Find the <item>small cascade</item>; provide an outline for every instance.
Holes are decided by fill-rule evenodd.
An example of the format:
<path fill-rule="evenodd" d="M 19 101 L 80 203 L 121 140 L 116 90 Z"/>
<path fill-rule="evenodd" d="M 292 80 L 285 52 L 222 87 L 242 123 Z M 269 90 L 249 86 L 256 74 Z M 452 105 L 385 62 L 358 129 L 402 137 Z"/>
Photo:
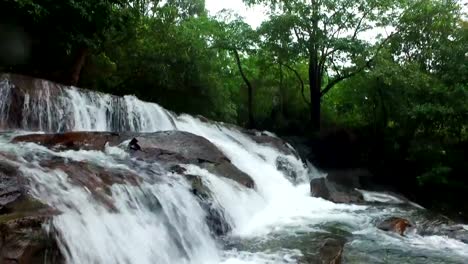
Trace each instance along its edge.
<path fill-rule="evenodd" d="M 319 248 L 326 236 L 342 236 L 347 240 L 345 255 L 346 263 L 422 263 L 466 263 L 468 259 L 468 246 L 456 239 L 435 235 L 425 237 L 412 232 L 406 237 L 398 237 L 376 229 L 376 222 L 386 217 L 396 215 L 416 219 L 423 219 L 416 206 L 408 206 L 400 199 L 387 194 L 364 192 L 367 201 L 388 203 L 363 205 L 337 204 L 310 196 L 309 179 L 323 176 L 313 168 L 304 164 L 291 147 L 281 148 L 259 142 L 236 127 L 220 123 L 203 121 L 189 115 L 175 115 L 156 104 L 144 102 L 133 96 L 119 97 L 12 75 L 0 75 L 0 129 L 10 133 L 0 133 L 0 158 L 15 166 L 28 181 L 30 195 L 58 211 L 49 224 L 43 227 L 55 235 L 66 263 L 78 264 L 97 263 L 135 264 L 146 263 L 204 264 L 273 263 L 304 263 L 313 248 Z M 214 208 L 231 229 L 220 238 L 211 232 L 206 220 L 209 213 L 194 193 L 193 182 L 179 172 L 170 170 L 159 163 L 134 158 L 127 147 L 128 141 L 100 149 L 86 150 L 50 148 L 31 143 L 12 143 L 11 139 L 27 131 L 46 132 L 85 131 L 136 132 L 155 132 L 169 130 L 185 131 L 208 140 L 238 169 L 252 178 L 256 186 L 252 189 L 194 164 L 179 164 L 185 175 L 197 175 L 209 192 L 210 210 Z M 274 135 L 268 134 L 273 139 L 278 139 Z"/>
<path fill-rule="evenodd" d="M 158 105 L 143 102 L 132 96 L 118 97 L 72 87 L 68 87 L 42 80 L 30 80 L 20 76 L 0 75 L 0 127 L 7 129 L 18 129 L 49 132 L 80 131 L 129 131 L 150 132 L 174 129 L 173 115 Z"/>

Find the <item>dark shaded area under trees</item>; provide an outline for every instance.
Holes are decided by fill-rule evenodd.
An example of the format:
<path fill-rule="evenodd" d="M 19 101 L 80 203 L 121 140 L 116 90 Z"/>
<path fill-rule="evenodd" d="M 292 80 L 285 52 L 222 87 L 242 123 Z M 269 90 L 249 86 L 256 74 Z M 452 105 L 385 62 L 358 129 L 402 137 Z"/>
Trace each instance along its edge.
<path fill-rule="evenodd" d="M 133 94 L 144 100 L 156 102 L 173 111 L 202 115 L 215 120 L 229 122 L 252 128 L 270 130 L 284 136 L 299 136 L 315 153 L 309 157 L 322 168 L 339 168 L 362 167 L 370 168 L 379 183 L 390 185 L 426 206 L 453 212 L 468 212 L 468 205 L 463 203 L 468 186 L 468 24 L 460 2 L 436 0 L 399 1 L 345 0 L 245 0 L 246 4 L 263 4 L 270 8 L 271 13 L 259 28 L 254 29 L 236 14 L 226 11 L 214 17 L 208 16 L 203 0 L 97 0 L 87 1 L 65 0 L 7 0 L 0 3 L 0 71 L 25 74 L 118 95 Z"/>

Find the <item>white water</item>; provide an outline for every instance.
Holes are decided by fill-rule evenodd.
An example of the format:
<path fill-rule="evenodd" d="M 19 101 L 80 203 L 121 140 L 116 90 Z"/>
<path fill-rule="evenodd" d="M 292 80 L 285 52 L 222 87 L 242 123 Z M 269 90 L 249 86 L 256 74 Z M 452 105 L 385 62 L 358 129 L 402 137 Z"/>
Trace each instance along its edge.
<path fill-rule="evenodd" d="M 40 92 L 25 97 L 21 123 L 24 129 L 47 131 L 137 131 L 150 132 L 174 129 L 186 131 L 205 137 L 215 144 L 237 167 L 251 176 L 256 184 L 256 190 L 249 190 L 235 183 L 193 166 L 187 166 L 189 172 L 203 176 L 203 180 L 213 193 L 217 206 L 225 211 L 227 221 L 233 227 L 231 238 L 248 241 L 257 239 L 268 240 L 275 235 L 293 237 L 303 233 L 329 232 L 326 225 L 333 224 L 357 236 L 363 236 L 367 239 L 374 237 L 378 241 L 385 241 L 396 246 L 402 244 L 404 248 L 423 249 L 442 254 L 449 248 L 451 253 L 457 256 L 454 261 L 468 259 L 468 246 L 446 238 L 422 238 L 415 235 L 404 239 L 392 237 L 374 228 L 374 220 L 381 217 L 400 213 L 397 208 L 379 209 L 353 205 L 340 205 L 309 196 L 308 178 L 319 176 L 311 173 L 301 161 L 291 155 L 287 157 L 302 181 L 295 186 L 276 168 L 275 161 L 282 154 L 270 147 L 259 145 L 234 128 L 215 123 L 205 123 L 188 115 L 176 116 L 157 105 L 143 102 L 132 96 L 118 98 L 103 94 L 85 92 L 75 89 L 59 89 L 52 97 L 50 87 L 44 81 Z M 115 202 L 117 211 L 110 211 L 93 197 L 90 191 L 72 184 L 67 174 L 61 171 L 53 171 L 40 167 L 37 162 L 22 160 L 22 171 L 32 179 L 33 195 L 60 210 L 62 214 L 54 218 L 53 225 L 62 238 L 62 248 L 68 263 L 214 263 L 294 263 L 303 253 L 300 249 L 287 247 L 274 250 L 247 250 L 225 249 L 211 237 L 204 221 L 205 214 L 190 192 L 188 184 L 180 177 L 154 168 L 154 172 L 136 171 L 143 182 L 141 186 L 113 185 L 110 196 Z M 4 141 L 0 143 L 0 152 L 14 153 L 20 157 L 34 155 L 34 159 L 39 160 L 46 154 L 97 164 L 101 166 L 135 171 L 118 161 L 126 154 L 119 148 L 108 148 L 106 153 L 93 151 L 76 151 L 54 152 L 33 144 L 13 145 Z M 0 125 L 8 120 L 9 107 L 8 99 L 14 87 L 4 81 L 0 85 Z M 367 193 L 368 199 L 400 203 L 399 199 L 381 194 Z M 164 175 L 164 182 L 153 183 Z M 361 244 L 358 238 L 351 246 Z M 161 210 L 154 204 L 160 202 Z"/>

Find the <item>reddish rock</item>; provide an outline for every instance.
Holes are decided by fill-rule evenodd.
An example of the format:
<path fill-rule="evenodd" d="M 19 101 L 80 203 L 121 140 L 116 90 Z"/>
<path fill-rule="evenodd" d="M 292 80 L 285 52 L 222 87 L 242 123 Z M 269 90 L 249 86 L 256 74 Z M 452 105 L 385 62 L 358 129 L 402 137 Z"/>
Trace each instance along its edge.
<path fill-rule="evenodd" d="M 89 150 L 104 150 L 106 143 L 110 143 L 114 145 L 118 144 L 121 140 L 119 134 L 115 133 L 101 132 L 67 132 L 69 133 L 51 134 L 34 134 L 15 137 L 12 141 L 14 143 L 25 142 L 29 142 L 39 144 L 45 146 L 49 148 L 60 149 L 69 149 L 76 150 L 80 149 Z"/>
<path fill-rule="evenodd" d="M 409 220 L 397 217 L 391 217 L 381 222 L 377 227 L 383 231 L 387 231 L 394 232 L 402 236 L 404 236 L 404 234 L 407 228 L 413 226 Z"/>

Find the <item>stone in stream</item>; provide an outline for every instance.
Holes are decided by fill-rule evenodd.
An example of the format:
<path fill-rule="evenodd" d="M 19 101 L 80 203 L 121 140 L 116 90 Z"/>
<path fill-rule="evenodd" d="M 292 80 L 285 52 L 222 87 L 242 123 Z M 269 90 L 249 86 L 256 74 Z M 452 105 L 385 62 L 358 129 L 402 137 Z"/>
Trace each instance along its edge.
<path fill-rule="evenodd" d="M 0 210 L 2 210 L 6 207 L 20 198 L 23 194 L 25 190 L 21 182 L 21 178 L 17 175 L 16 171 L 17 169 L 12 165 L 6 162 L 5 163 L 6 157 L 0 154 Z"/>
<path fill-rule="evenodd" d="M 299 156 L 297 152 L 284 140 L 269 133 L 265 132 L 261 132 L 256 130 L 240 129 L 241 133 L 242 132 L 255 142 L 261 145 L 268 146 L 275 149 L 285 155 L 291 155 L 296 157 L 299 158 Z"/>
<path fill-rule="evenodd" d="M 283 156 L 279 156 L 276 160 L 276 168 L 284 174 L 291 182 L 295 183 L 297 180 L 298 175 L 294 167 L 287 158 Z"/>
<path fill-rule="evenodd" d="M 405 232 L 408 227 L 413 227 L 413 226 L 409 220 L 403 218 L 395 217 L 391 217 L 387 219 L 386 219 L 377 225 L 378 228 L 384 231 L 387 231 L 394 232 L 404 237 L 405 233 Z"/>
<path fill-rule="evenodd" d="M 342 263 L 344 247 L 346 242 L 346 240 L 342 238 L 325 238 L 323 242 L 321 243 L 320 248 L 316 251 L 318 251 L 315 255 L 311 255 L 304 257 L 300 263 L 307 264 L 340 264 Z"/>
<path fill-rule="evenodd" d="M 421 219 L 416 221 L 417 225 L 417 233 L 423 236 L 442 236 L 447 237 L 458 240 L 468 245 L 468 226 L 466 226 L 459 224 L 445 216 L 428 211 L 423 211 L 416 216 Z"/>
<path fill-rule="evenodd" d="M 7 158 L 0 153 L 0 259 L 0 263 L 47 263 L 51 262 L 56 263 L 60 263 L 61 256 L 56 245 L 56 241 L 43 229 L 43 225 L 47 223 L 57 212 L 51 208 L 38 201 L 27 194 L 27 189 L 26 182 L 15 166 L 6 162 Z"/>
<path fill-rule="evenodd" d="M 322 198 L 336 203 L 364 203 L 364 198 L 362 193 L 353 188 L 331 181 L 326 178 L 316 178 L 311 181 L 310 185 L 311 195 L 314 197 Z"/>
<path fill-rule="evenodd" d="M 341 264 L 342 262 L 342 257 L 345 241 L 336 239 L 326 239 L 320 249 L 320 257 L 322 261 L 322 263 L 331 264 Z"/>
<path fill-rule="evenodd" d="M 191 184 L 192 189 L 192 193 L 198 198 L 199 203 L 206 213 L 206 223 L 209 228 L 211 233 L 215 236 L 223 236 L 229 233 L 232 229 L 226 220 L 223 209 L 215 206 L 211 191 L 204 184 L 200 176 L 192 175 L 185 175 L 185 177 Z"/>

